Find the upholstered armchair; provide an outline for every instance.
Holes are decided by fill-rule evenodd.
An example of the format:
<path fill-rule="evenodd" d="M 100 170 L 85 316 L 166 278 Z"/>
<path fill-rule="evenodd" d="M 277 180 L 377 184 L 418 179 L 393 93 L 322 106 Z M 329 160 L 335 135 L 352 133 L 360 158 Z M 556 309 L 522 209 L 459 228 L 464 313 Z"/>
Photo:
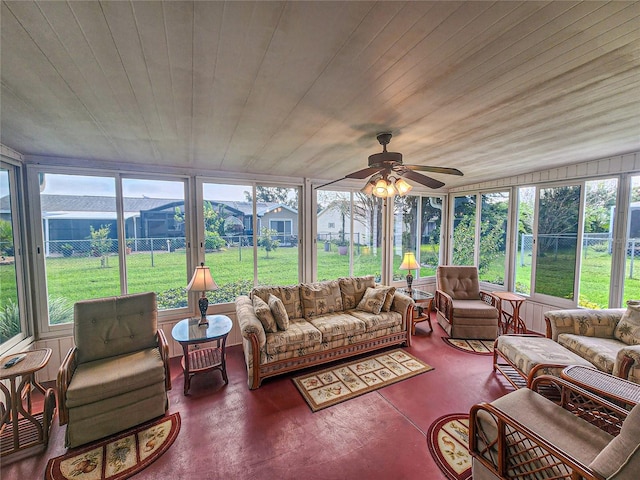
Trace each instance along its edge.
<path fill-rule="evenodd" d="M 498 334 L 498 316 L 497 299 L 488 293 L 481 291 L 479 287 L 478 272 L 476 266 L 438 266 L 436 274 L 436 290 L 434 299 L 438 322 L 451 338 L 484 339 L 495 339 Z"/>
<path fill-rule="evenodd" d="M 59 370 L 57 381 L 60 425 L 67 425 L 65 445 L 70 448 L 116 433 L 164 414 L 168 407 L 167 391 L 171 389 L 168 346 L 163 330 L 157 328 L 157 308 L 155 292 L 77 302 L 74 307 L 74 338 L 75 346 L 70 349 Z"/>
<path fill-rule="evenodd" d="M 473 480 L 528 479 L 602 480 L 606 479 L 627 480 L 637 479 L 640 468 L 640 405 L 636 405 L 631 411 L 626 410 L 559 378 L 542 375 L 534 380 L 531 390 L 526 388 L 514 391 L 492 402 L 474 405 L 470 410 L 469 431 L 469 445 L 472 458 Z M 558 401 L 551 401 L 540 393 L 560 392 Z"/>

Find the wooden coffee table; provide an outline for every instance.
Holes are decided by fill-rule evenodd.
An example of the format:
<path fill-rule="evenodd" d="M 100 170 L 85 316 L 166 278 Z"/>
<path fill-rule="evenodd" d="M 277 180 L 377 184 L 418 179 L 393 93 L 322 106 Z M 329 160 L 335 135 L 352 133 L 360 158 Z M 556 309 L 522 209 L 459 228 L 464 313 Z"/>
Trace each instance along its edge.
<path fill-rule="evenodd" d="M 230 318 L 224 315 L 206 315 L 208 325 L 199 326 L 200 318 L 188 318 L 180 321 L 172 328 L 172 336 L 174 340 L 180 343 L 183 349 L 183 357 L 181 362 L 184 375 L 184 393 L 186 396 L 189 392 L 191 376 L 213 370 L 220 370 L 225 383 L 228 383 L 226 368 L 226 359 L 225 355 L 226 339 L 232 328 L 232 322 Z M 189 350 L 190 345 L 209 343 L 216 341 L 216 346 Z"/>

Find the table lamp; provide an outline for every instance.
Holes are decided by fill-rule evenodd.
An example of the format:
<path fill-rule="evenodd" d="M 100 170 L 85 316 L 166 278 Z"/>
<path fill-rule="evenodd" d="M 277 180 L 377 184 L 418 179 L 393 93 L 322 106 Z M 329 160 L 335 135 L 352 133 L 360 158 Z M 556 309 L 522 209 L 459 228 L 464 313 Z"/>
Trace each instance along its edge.
<path fill-rule="evenodd" d="M 202 294 L 198 302 L 199 309 L 201 314 L 201 318 L 197 326 L 208 326 L 208 322 L 206 318 L 206 314 L 209 302 L 205 294 L 208 291 L 218 290 L 218 287 L 211 275 L 209 267 L 205 267 L 203 262 L 196 268 L 191 280 L 187 286 L 187 291 L 202 292 Z"/>
<path fill-rule="evenodd" d="M 416 260 L 415 256 L 413 252 L 406 252 L 404 255 L 403 260 L 399 268 L 401 270 L 408 270 L 408 273 L 406 277 L 407 283 L 407 288 L 410 292 L 412 287 L 413 277 L 411 271 L 414 269 L 419 269 L 420 266 Z"/>

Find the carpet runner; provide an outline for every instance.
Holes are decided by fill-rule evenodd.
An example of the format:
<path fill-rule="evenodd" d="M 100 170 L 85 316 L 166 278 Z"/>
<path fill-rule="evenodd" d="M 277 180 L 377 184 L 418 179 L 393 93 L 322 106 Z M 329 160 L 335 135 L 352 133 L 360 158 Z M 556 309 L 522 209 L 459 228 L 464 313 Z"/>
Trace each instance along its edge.
<path fill-rule="evenodd" d="M 436 463 L 449 480 L 471 480 L 472 476 L 471 467 L 472 458 L 468 450 L 469 434 L 469 414 L 451 414 L 439 418 L 430 426 L 427 437 L 428 447 Z"/>
<path fill-rule="evenodd" d="M 443 339 L 447 345 L 462 351 L 469 353 L 484 355 L 492 355 L 493 351 L 494 340 L 461 339 L 447 338 L 443 337 Z"/>
<path fill-rule="evenodd" d="M 432 367 L 399 348 L 385 353 L 378 353 L 371 356 L 293 378 L 294 383 L 310 407 L 314 412 L 408 378 L 433 370 Z"/>
<path fill-rule="evenodd" d="M 142 470 L 162 455 L 172 444 L 179 433 L 181 422 L 179 413 L 175 413 L 135 427 L 123 433 L 69 451 L 64 455 L 49 460 L 45 472 L 45 480 L 122 480 L 128 478 Z"/>

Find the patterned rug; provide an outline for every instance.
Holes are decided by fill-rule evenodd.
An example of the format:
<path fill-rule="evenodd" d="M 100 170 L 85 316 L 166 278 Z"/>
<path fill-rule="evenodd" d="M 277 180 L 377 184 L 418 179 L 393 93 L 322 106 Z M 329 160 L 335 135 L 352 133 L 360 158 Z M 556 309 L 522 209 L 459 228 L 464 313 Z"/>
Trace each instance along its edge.
<path fill-rule="evenodd" d="M 293 378 L 294 383 L 314 412 L 383 387 L 434 369 L 420 360 L 400 349 L 396 349 L 385 353 L 378 353 L 364 358 L 316 372 L 303 375 Z"/>
<path fill-rule="evenodd" d="M 76 449 L 69 450 L 66 454 L 49 460 L 45 473 L 45 480 L 122 480 L 128 478 L 137 473 L 149 465 L 162 455 L 172 444 L 180 431 L 181 420 L 178 412 L 135 427 L 115 437 L 110 437 Z"/>
<path fill-rule="evenodd" d="M 491 355 L 493 351 L 494 340 L 459 339 L 442 337 L 443 340 L 450 346 L 459 350 L 469 353 L 484 355 Z"/>
<path fill-rule="evenodd" d="M 451 414 L 439 418 L 429 428 L 427 439 L 429 449 L 436 463 L 445 475 L 452 480 L 471 480 L 472 476 L 471 467 L 472 458 L 468 450 L 469 428 L 468 430 L 469 418 L 468 414 Z"/>

